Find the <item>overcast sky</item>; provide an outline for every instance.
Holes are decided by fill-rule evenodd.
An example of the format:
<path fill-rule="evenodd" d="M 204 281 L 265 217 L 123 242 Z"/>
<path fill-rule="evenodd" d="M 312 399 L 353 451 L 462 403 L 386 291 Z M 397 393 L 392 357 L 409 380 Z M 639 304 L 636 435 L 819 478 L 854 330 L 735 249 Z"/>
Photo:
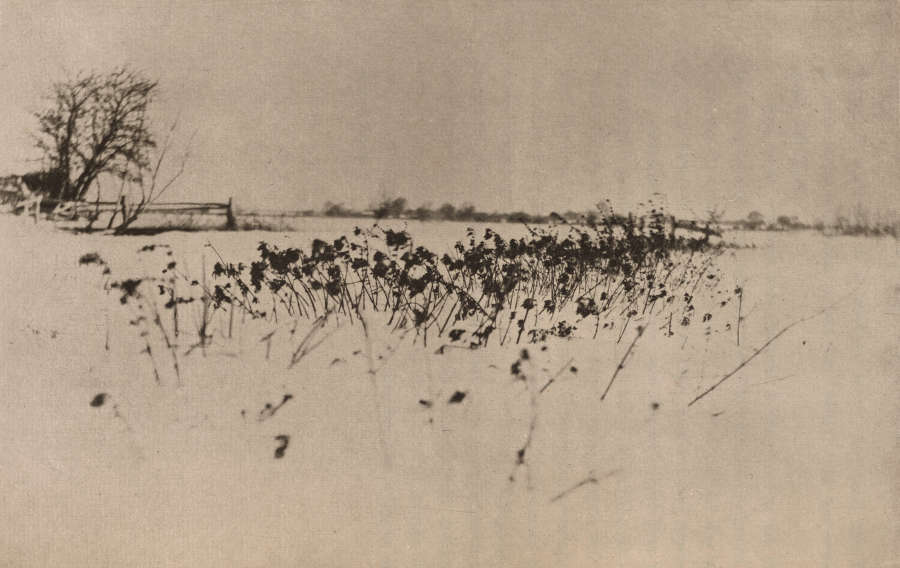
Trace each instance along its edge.
<path fill-rule="evenodd" d="M 624 209 L 658 192 L 670 209 L 683 213 L 723 207 L 731 218 L 756 210 L 830 219 L 837 207 L 861 203 L 898 210 L 900 105 L 898 98 L 898 4 L 894 2 L 601 3 L 589 2 L 258 2 L 236 1 L 132 2 L 109 1 L 0 2 L 0 173 L 32 170 L 31 119 L 50 83 L 74 71 L 131 64 L 161 81 L 157 115 L 161 123 L 180 115 L 183 133 L 196 132 L 189 174 L 173 196 L 220 200 L 232 195 L 240 207 L 293 208 L 319 207 L 326 199 L 360 208 L 384 195 L 406 196 L 413 205 L 472 202 L 481 209 L 545 211 L 584 208 L 606 197 Z"/>

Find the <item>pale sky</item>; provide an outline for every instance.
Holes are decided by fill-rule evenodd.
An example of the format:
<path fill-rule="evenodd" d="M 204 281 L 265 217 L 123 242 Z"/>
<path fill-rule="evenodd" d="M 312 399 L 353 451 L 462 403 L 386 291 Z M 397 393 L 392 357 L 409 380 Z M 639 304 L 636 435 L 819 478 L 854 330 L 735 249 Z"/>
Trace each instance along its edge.
<path fill-rule="evenodd" d="M 160 128 L 179 114 L 185 136 L 196 131 L 188 174 L 170 197 L 219 200 L 232 196 L 240 207 L 319 208 L 326 199 L 362 208 L 382 195 L 406 196 L 412 205 L 471 202 L 483 210 L 547 211 L 585 208 L 605 198 L 626 209 L 658 192 L 671 211 L 703 213 L 712 207 L 725 208 L 728 217 L 741 217 L 751 210 L 830 220 L 837 207 L 860 203 L 896 212 L 900 198 L 900 107 L 898 73 L 898 4 L 894 2 L 615 2 L 327 2 L 195 1 L 173 2 L 100 1 L 20 2 L 0 0 L 0 174 L 33 170 L 32 117 L 50 83 L 74 71 L 130 64 L 160 80 L 161 96 L 156 107 Z"/>

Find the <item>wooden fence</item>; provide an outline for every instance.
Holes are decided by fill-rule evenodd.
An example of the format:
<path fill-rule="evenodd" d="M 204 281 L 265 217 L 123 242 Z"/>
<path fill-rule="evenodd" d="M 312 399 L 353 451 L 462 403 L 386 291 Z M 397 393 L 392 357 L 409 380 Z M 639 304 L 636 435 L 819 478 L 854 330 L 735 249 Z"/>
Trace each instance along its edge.
<path fill-rule="evenodd" d="M 128 205 L 120 201 L 63 201 L 35 196 L 19 202 L 17 208 L 25 208 L 26 213 L 33 206 L 36 222 L 38 217 L 38 212 L 44 212 L 54 218 L 66 218 L 95 217 L 102 213 L 121 213 Z M 152 203 L 141 206 L 140 214 L 185 214 L 198 213 L 210 215 L 222 215 L 226 217 L 226 225 L 232 227 L 236 225 L 232 199 L 224 203 L 210 202 L 166 202 Z"/>
<path fill-rule="evenodd" d="M 693 220 L 689 220 L 677 219 L 672 217 L 673 228 L 702 233 L 708 241 L 710 236 L 722 237 L 721 231 L 713 226 L 708 222 L 700 222 Z"/>
<path fill-rule="evenodd" d="M 20 199 L 14 202 L 13 210 L 17 213 L 21 210 L 23 214 L 28 215 L 33 214 L 34 222 L 37 224 L 41 210 L 43 200 L 43 196 L 39 194 L 36 194 L 23 199 Z"/>

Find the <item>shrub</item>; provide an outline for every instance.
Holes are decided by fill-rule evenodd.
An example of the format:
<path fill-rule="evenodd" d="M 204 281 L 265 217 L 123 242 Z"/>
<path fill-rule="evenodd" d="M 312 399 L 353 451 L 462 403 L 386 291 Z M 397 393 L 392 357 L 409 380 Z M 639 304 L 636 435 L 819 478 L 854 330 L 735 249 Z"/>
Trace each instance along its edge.
<path fill-rule="evenodd" d="M 645 217 L 607 215 L 593 226 L 569 225 L 530 230 L 527 237 L 506 240 L 490 227 L 479 236 L 470 228 L 465 241 L 456 242 L 451 252 L 440 255 L 414 243 L 409 233 L 376 227 L 331 241 L 314 240 L 308 252 L 297 248 L 279 249 L 262 241 L 258 259 L 247 264 L 216 263 L 213 273 L 221 282 L 214 286 L 212 296 L 216 304 L 228 303 L 261 318 L 279 310 L 297 318 L 318 318 L 326 313 L 355 320 L 365 309 L 388 314 L 388 324 L 396 329 L 413 328 L 426 338 L 429 331 L 442 335 L 450 327 L 452 340 L 462 340 L 461 328 L 467 333 L 471 348 L 485 345 L 496 332 L 501 341 L 571 336 L 585 319 L 593 324 L 595 337 L 603 322 L 605 328 L 665 309 L 684 325 L 691 324 L 694 293 L 702 283 L 713 287 L 719 278 L 710 270 L 718 250 L 705 238 L 678 236 L 661 211 L 654 210 Z M 575 318 L 570 324 L 563 317 Z"/>

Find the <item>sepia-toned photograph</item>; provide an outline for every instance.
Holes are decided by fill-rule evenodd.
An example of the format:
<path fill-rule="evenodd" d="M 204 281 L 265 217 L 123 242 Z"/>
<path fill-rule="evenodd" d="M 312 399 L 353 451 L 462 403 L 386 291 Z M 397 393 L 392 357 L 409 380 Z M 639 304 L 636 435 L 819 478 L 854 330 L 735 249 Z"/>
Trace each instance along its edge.
<path fill-rule="evenodd" d="M 800 1 L 338 0 L 0 0 L 0 568 L 653 567 L 667 568 L 900 567 L 900 3 L 895 0 Z"/>

